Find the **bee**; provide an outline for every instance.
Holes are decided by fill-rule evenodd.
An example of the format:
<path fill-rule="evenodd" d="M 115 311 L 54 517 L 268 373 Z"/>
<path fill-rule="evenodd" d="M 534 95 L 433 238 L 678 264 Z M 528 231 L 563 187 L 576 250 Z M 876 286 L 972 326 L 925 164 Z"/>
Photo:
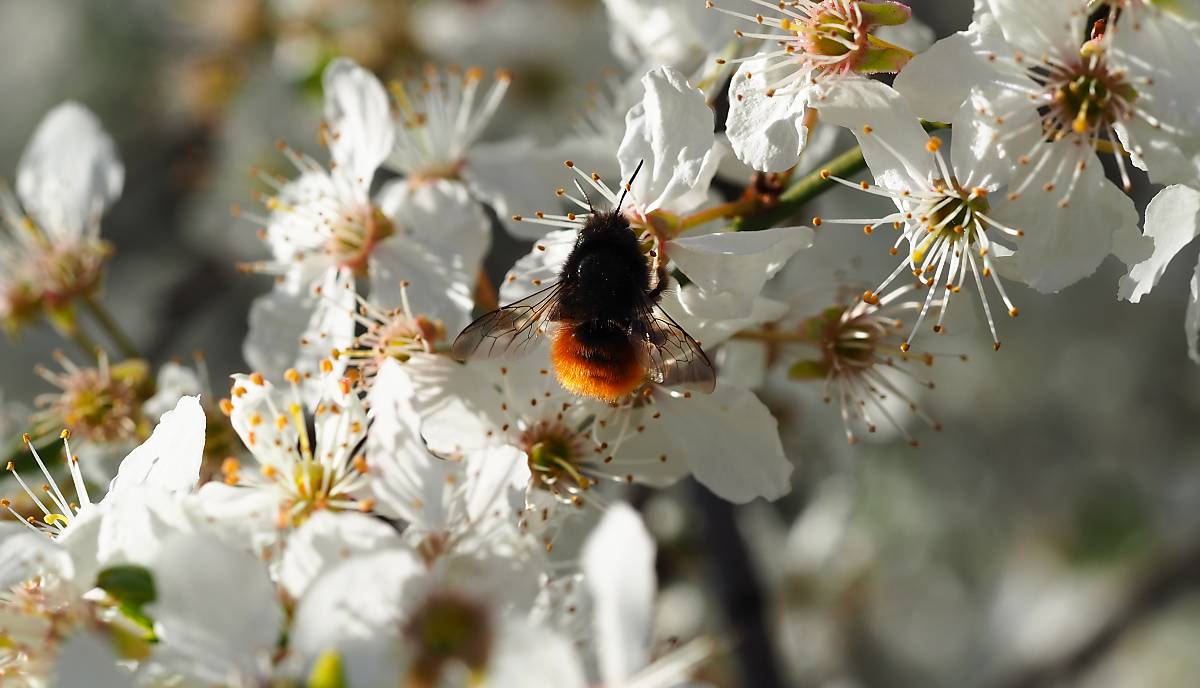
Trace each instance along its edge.
<path fill-rule="evenodd" d="M 606 212 L 591 211 L 554 283 L 527 297 L 481 316 L 460 333 L 451 347 L 456 359 L 513 357 L 526 353 L 544 335 L 551 338 L 550 356 L 557 379 L 567 391 L 615 404 L 650 381 L 664 386 L 685 385 L 709 394 L 716 384 L 713 365 L 697 341 L 688 334 L 658 305 L 668 284 L 665 265 L 652 266 L 628 220 L 620 209 L 637 173 L 636 169 L 615 208 Z"/>

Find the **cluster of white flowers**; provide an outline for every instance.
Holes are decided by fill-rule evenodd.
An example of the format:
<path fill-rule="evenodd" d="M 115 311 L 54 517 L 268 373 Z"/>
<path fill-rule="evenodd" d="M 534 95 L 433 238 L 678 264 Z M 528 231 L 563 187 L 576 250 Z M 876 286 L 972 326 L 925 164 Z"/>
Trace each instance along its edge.
<path fill-rule="evenodd" d="M 226 400 L 205 390 L 207 372 L 170 364 L 156 374 L 130 351 L 85 366 L 62 356 L 21 452 L 7 463 L 14 492 L 1 504 L 17 521 L 0 523 L 0 683 L 17 685 L 442 686 L 683 686 L 712 655 L 719 639 L 699 638 L 665 648 L 654 645 L 655 543 L 627 499 L 629 484 L 663 488 L 689 476 L 732 503 L 787 495 L 793 470 L 774 413 L 755 394 L 772 368 L 799 386 L 814 380 L 851 442 L 882 427 L 907 436 L 913 418 L 939 429 L 918 403 L 935 355 L 919 350 L 921 327 L 945 332 L 950 301 L 974 301 L 998 350 L 998 314 L 1019 315 L 1005 282 L 1053 293 L 1090 275 L 1110 253 L 1129 266 L 1119 297 L 1137 302 L 1200 229 L 1200 26 L 1188 4 L 1141 0 L 977 0 L 971 28 L 929 46 L 904 3 L 851 0 L 608 0 L 616 50 L 633 70 L 590 109 L 577 133 L 553 144 L 481 141 L 513 78 L 503 70 L 431 68 L 390 87 L 349 59 L 333 59 L 323 72 L 325 163 L 280 143 L 294 177 L 259 173 L 261 210 L 234 211 L 259 227 L 270 256 L 243 266 L 276 281 L 252 306 L 244 354 L 252 373 L 234 375 Z M 129 348 L 97 299 L 107 248 L 99 237 L 100 216 L 119 194 L 124 175 L 112 141 L 87 109 L 69 102 L 47 114 L 20 161 L 15 195 L 1 188 L 0 313 L 11 330 L 45 316 L 67 337 L 82 337 L 77 306 L 94 315 L 122 350 Z M 772 277 L 842 224 L 887 234 L 898 266 L 866 288 L 834 283 L 827 301 L 771 288 Z M 577 254 L 604 221 L 627 233 L 648 283 L 633 314 L 608 314 L 626 275 L 595 276 Z M 896 210 L 869 217 L 793 220 L 819 192 L 839 185 L 892 201 Z M 490 210 L 513 238 L 535 242 L 495 288 L 482 265 L 492 240 Z M 581 335 L 581 307 L 635 343 L 629 360 Z M 505 327 L 484 356 L 451 343 L 478 323 Z M 1186 321 L 1190 354 L 1200 362 L 1200 274 L 1197 267 Z M 1162 187 L 1141 218 L 1129 191 L 1147 180 Z M 824 162 L 846 130 L 860 147 Z M 853 180 L 865 163 L 875 182 Z"/>

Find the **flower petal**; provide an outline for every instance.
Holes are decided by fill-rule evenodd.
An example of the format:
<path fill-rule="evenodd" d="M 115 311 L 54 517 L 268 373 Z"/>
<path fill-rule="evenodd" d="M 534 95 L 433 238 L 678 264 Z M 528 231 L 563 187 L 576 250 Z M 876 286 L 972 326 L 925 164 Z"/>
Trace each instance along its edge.
<path fill-rule="evenodd" d="M 300 599 L 311 583 L 324 573 L 350 557 L 400 546 L 402 542 L 396 529 L 379 519 L 356 512 L 340 512 L 318 511 L 290 536 L 277 573 L 279 582 L 293 598 Z"/>
<path fill-rule="evenodd" d="M 533 626 L 522 621 L 507 621 L 497 632 L 497 644 L 492 653 L 482 688 L 585 688 L 589 685 L 571 643 L 551 631 Z M 530 667 L 537 667 L 536 671 L 530 671 Z"/>
<path fill-rule="evenodd" d="M 1185 316 L 1185 333 L 1190 357 L 1195 363 L 1200 364 L 1200 328 L 1200 261 L 1197 265 L 1189 284 L 1189 298 Z"/>
<path fill-rule="evenodd" d="M 188 493 L 194 489 L 199 479 L 199 471 L 203 455 L 206 419 L 197 396 L 186 396 L 179 399 L 174 409 L 164 414 L 148 439 L 128 455 L 121 463 L 116 476 L 110 483 L 107 498 L 135 486 L 144 486 L 178 494 Z"/>
<path fill-rule="evenodd" d="M 40 533 L 34 532 L 22 524 L 9 521 L 0 522 L 0 589 L 8 590 L 19 583 L 45 573 L 53 573 L 69 579 L 74 572 L 70 556 L 66 550 L 53 540 Z M 90 585 L 91 581 L 83 581 L 85 587 Z"/>
<path fill-rule="evenodd" d="M 411 584 L 418 582 L 424 567 L 419 557 L 408 548 L 393 548 L 352 558 L 339 564 L 314 581 L 296 611 L 291 633 L 291 645 L 306 668 L 325 652 L 332 650 L 341 654 L 347 686 L 392 686 L 401 684 L 402 672 L 408 659 L 402 651 L 401 634 L 405 610 L 411 602 Z"/>
<path fill-rule="evenodd" d="M 469 324 L 474 302 L 475 273 L 467 271 L 461 263 L 461 257 L 446 256 L 438 253 L 412 237 L 399 235 L 388 238 L 376 247 L 370 259 L 370 288 L 371 302 L 385 308 L 399 307 L 404 303 L 403 292 L 407 292 L 408 302 L 416 315 L 423 315 L 443 322 L 447 332 L 456 333 Z"/>
<path fill-rule="evenodd" d="M 1147 207 L 1145 215 L 1145 236 L 1154 238 L 1153 254 L 1147 259 L 1131 267 L 1127 275 L 1121 278 L 1119 289 L 1119 298 L 1136 303 L 1156 285 L 1177 253 L 1194 239 L 1200 231 L 1200 191 L 1184 186 L 1171 186 L 1160 191 Z"/>
<path fill-rule="evenodd" d="M 845 79 L 822 86 L 814 103 L 824 120 L 850 129 L 857 137 L 869 167 L 879 185 L 898 190 L 923 187 L 936 176 L 933 159 L 926 147 L 929 138 L 903 98 L 892 88 L 880 82 L 863 79 Z"/>
<path fill-rule="evenodd" d="M 1070 52 L 1078 49 L 1079 37 L 1083 36 L 1088 13 L 1086 0 L 1066 0 L 1051 2 L 1040 0 L 984 0 L 984 4 L 994 17 L 1008 42 L 1031 57 L 1039 57 L 1047 53 L 1053 56 L 1071 57 Z"/>
<path fill-rule="evenodd" d="M 688 461 L 697 480 L 717 495 L 732 502 L 744 503 L 760 497 L 770 500 L 777 499 L 790 491 L 790 477 L 794 467 L 784 454 L 778 431 L 778 424 L 765 405 L 751 391 L 719 381 L 715 390 L 711 395 L 692 394 L 688 397 L 663 394 L 657 401 L 662 413 L 663 430 L 677 449 L 675 453 Z"/>
<path fill-rule="evenodd" d="M 955 119 L 964 103 L 975 90 L 997 81 L 1003 76 L 1021 78 L 1022 72 L 1007 67 L 1004 60 L 986 60 L 986 55 L 1007 52 L 1008 48 L 997 24 L 991 14 L 984 14 L 967 31 L 959 32 L 938 41 L 926 51 L 916 54 L 897 76 L 893 87 L 901 93 L 918 116 L 931 121 L 950 122 Z"/>
<path fill-rule="evenodd" d="M 65 239 L 82 235 L 88 228 L 97 226 L 100 216 L 120 195 L 124 179 L 124 168 L 117 155 L 115 143 L 92 112 L 80 104 L 68 101 L 55 107 L 43 118 L 24 151 L 17 167 L 17 192 L 25 209 L 52 238 Z"/>
<path fill-rule="evenodd" d="M 584 542 L 580 564 L 591 595 L 594 636 L 603 684 L 612 686 L 619 685 L 649 663 L 654 601 L 656 587 L 655 566 L 655 544 L 638 513 L 624 502 L 617 502 L 610 506 L 599 523 Z"/>
<path fill-rule="evenodd" d="M 330 151 L 338 169 L 350 174 L 362 189 L 369 188 L 377 168 L 390 153 L 394 140 L 394 132 L 388 96 L 382 85 L 375 76 L 349 59 L 337 58 L 330 62 L 323 74 L 323 88 L 325 96 L 325 117 L 331 130 L 329 141 Z"/>
<path fill-rule="evenodd" d="M 92 631 L 84 630 L 72 634 L 58 649 L 58 655 L 54 663 L 52 685 L 63 686 L 87 686 L 91 688 L 126 688 L 137 683 L 133 674 L 118 665 L 118 657 L 111 645 L 105 641 L 105 637 Z"/>
<path fill-rule="evenodd" d="M 1200 52 L 1195 48 L 1200 39 L 1196 27 L 1189 26 L 1154 5 L 1138 8 L 1137 22 L 1119 22 L 1111 34 L 1110 58 L 1114 68 L 1123 70 L 1127 82 L 1135 85 L 1138 94 L 1135 106 L 1155 118 L 1153 123 L 1139 116 L 1123 122 L 1116 128 L 1126 148 L 1134 152 L 1134 162 L 1148 171 L 1151 181 L 1157 184 L 1182 183 L 1196 185 L 1200 179 L 1200 93 L 1195 87 L 1196 74 L 1200 72 Z"/>
<path fill-rule="evenodd" d="M 659 208 L 686 213 L 702 201 L 719 162 L 719 149 L 714 146 L 713 112 L 706 103 L 703 93 L 693 87 L 679 71 L 669 67 L 661 67 L 647 73 L 642 79 L 645 95 L 627 114 L 625 136 L 618 151 L 623 181 L 630 179 L 639 165 L 643 166 L 633 184 L 631 195 L 639 205 L 639 211 L 649 212 Z"/>
<path fill-rule="evenodd" d="M 560 201 L 553 195 L 556 188 L 570 184 L 570 178 L 563 166 L 564 161 L 571 160 L 581 169 L 598 173 L 612 188 L 620 175 L 620 168 L 613 155 L 614 143 L 577 137 L 569 138 L 556 145 L 547 146 L 529 137 L 521 137 L 516 139 L 476 145 L 469 152 L 462 174 L 474 194 L 491 205 L 511 235 L 521 240 L 535 240 L 545 232 L 545 227 L 534 223 L 513 221 L 512 215 L 532 215 L 537 211 L 556 212 Z M 620 132 L 624 133 L 624 123 L 620 121 Z"/>
<path fill-rule="evenodd" d="M 729 108 L 726 124 L 726 133 L 737 158 L 754 169 L 766 172 L 782 172 L 796 164 L 806 147 L 809 131 L 805 123 L 805 112 L 811 104 L 812 88 L 806 88 L 768 96 L 766 87 L 760 77 L 748 76 L 763 74 L 770 61 L 766 57 L 745 62 L 735 74 L 729 86 Z"/>
<path fill-rule="evenodd" d="M 995 216 L 1010 226 L 1024 230 L 1025 235 L 1017 240 L 1014 258 L 1020 280 L 1043 293 L 1054 293 L 1092 274 L 1114 247 L 1114 236 L 1124 232 L 1137 233 L 1138 212 L 1129 197 L 1117 190 L 1105 177 L 1098 161 L 1092 160 L 1081 173 L 1070 206 L 1063 208 L 1059 203 L 1065 183 L 1050 184 L 1056 171 L 1048 165 L 1032 180 L 1027 191 L 1017 201 L 1002 201 L 995 209 Z M 1066 141 L 1049 145 L 1074 146 Z"/>
<path fill-rule="evenodd" d="M 154 621 L 164 660 L 185 674 L 209 683 L 226 683 L 236 676 L 235 683 L 254 683 L 264 663 L 275 649 L 285 617 L 276 600 L 275 588 L 262 561 L 254 555 L 232 548 L 207 535 L 179 534 L 167 541 L 152 567 L 157 599 L 146 608 Z"/>
<path fill-rule="evenodd" d="M 461 470 L 458 463 L 437 458 L 429 453 L 420 435 L 421 419 L 413 406 L 415 391 L 407 367 L 389 359 L 380 369 L 368 395 L 372 425 L 367 437 L 366 452 L 371 477 L 370 490 L 378 502 L 378 511 L 387 516 L 400 518 L 424 531 L 440 531 L 448 524 L 447 505 L 444 500 L 446 483 Z"/>
<path fill-rule="evenodd" d="M 557 280 L 562 267 L 575 245 L 579 233 L 574 230 L 565 229 L 552 231 L 538 238 L 528 254 L 522 256 L 508 272 L 499 290 L 499 297 L 502 303 L 511 303 L 529 296 Z"/>
<path fill-rule="evenodd" d="M 490 224 L 478 201 L 472 198 L 463 184 L 441 179 L 414 183 L 403 180 L 389 183 L 379 193 L 376 201 L 381 211 L 394 222 L 397 231 L 413 238 L 434 253 L 444 258 L 453 269 L 472 275 L 476 273 L 490 245 Z"/>
<path fill-rule="evenodd" d="M 668 256 L 707 297 L 705 305 L 711 309 L 702 313 L 691 311 L 694 316 L 739 318 L 751 311 L 754 301 L 768 280 L 784 266 L 792 255 L 812 245 L 813 231 L 806 227 L 784 227 L 755 232 L 721 232 L 697 236 L 686 236 L 670 241 L 667 246 Z"/>
<path fill-rule="evenodd" d="M 249 315 L 249 332 L 243 346 L 243 355 L 252 368 L 275 380 L 282 380 L 285 371 L 293 367 L 304 376 L 304 395 L 307 403 L 313 405 L 320 395 L 320 361 L 328 357 L 332 348 L 346 348 L 354 338 L 354 277 L 349 269 L 330 269 L 325 272 L 319 283 L 320 291 L 304 291 L 292 293 L 278 285 L 270 292 L 254 300 Z"/>

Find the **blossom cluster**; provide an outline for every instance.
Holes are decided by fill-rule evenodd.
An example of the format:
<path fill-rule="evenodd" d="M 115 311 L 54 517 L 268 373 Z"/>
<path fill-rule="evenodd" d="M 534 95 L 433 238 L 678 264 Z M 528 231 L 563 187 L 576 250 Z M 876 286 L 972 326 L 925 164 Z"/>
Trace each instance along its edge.
<path fill-rule="evenodd" d="M 100 303 L 108 246 L 100 237 L 101 217 L 120 195 L 125 177 L 114 143 L 93 113 L 71 101 L 45 115 L 18 164 L 15 192 L 0 187 L 0 316 L 13 334 L 43 319 L 95 359 L 81 363 L 63 354 L 39 374 L 56 388 L 24 422 L 23 448 L 8 460 L 7 521 L 0 522 L 0 681 L 16 685 L 577 686 L 687 686 L 726 640 L 706 636 L 654 643 L 655 543 L 630 499 L 635 487 L 664 488 L 689 477 L 730 503 L 780 499 L 790 492 L 794 465 L 781 439 L 781 420 L 757 393 L 782 377 L 790 389 L 816 388 L 833 410 L 825 421 L 852 444 L 872 433 L 900 435 L 917 447 L 921 428 L 941 429 L 921 405 L 935 360 L 966 357 L 925 348 L 972 310 L 997 351 L 1004 318 L 1020 314 L 1007 284 L 1053 294 L 1091 275 L 1110 254 L 1127 265 L 1118 298 L 1136 302 L 1156 285 L 1174 256 L 1200 232 L 1199 14 L 1187 4 L 1133 0 L 976 0 L 970 28 L 933 43 L 904 3 L 855 0 L 606 0 L 617 52 L 629 70 L 596 93 L 575 131 L 557 141 L 494 140 L 486 135 L 515 78 L 505 70 L 432 66 L 388 85 L 363 65 L 339 56 L 322 67 L 324 161 L 281 141 L 286 174 L 255 169 L 257 188 L 233 214 L 258 228 L 265 255 L 239 267 L 273 279 L 252 303 L 243 351 L 248 368 L 214 395 L 203 358 L 153 369 Z M 810 290 L 783 289 L 775 277 L 836 233 L 885 234 L 892 267 L 864 286 L 813 271 Z M 854 217 L 799 216 L 822 191 L 842 187 L 895 206 Z M 631 277 L 596 273 L 583 256 L 603 224 L 623 234 Z M 495 227 L 532 246 L 495 285 L 485 267 Z M 1200 363 L 1200 268 L 1196 270 L 1185 322 L 1190 355 Z M 1149 183 L 1160 188 L 1142 216 L 1130 192 Z M 635 306 L 617 312 L 623 282 L 639 281 Z M 111 353 L 86 336 L 89 316 L 113 343 Z M 852 136 L 858 147 L 832 156 Z"/>

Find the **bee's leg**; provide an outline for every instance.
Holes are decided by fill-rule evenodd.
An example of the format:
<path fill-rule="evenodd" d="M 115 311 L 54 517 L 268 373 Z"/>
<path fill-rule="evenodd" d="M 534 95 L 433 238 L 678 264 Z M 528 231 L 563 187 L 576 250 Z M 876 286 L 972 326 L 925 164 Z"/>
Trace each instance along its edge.
<path fill-rule="evenodd" d="M 652 303 L 657 301 L 665 291 L 669 283 L 669 274 L 665 264 L 658 264 L 655 270 L 656 278 L 655 285 L 646 296 Z"/>

